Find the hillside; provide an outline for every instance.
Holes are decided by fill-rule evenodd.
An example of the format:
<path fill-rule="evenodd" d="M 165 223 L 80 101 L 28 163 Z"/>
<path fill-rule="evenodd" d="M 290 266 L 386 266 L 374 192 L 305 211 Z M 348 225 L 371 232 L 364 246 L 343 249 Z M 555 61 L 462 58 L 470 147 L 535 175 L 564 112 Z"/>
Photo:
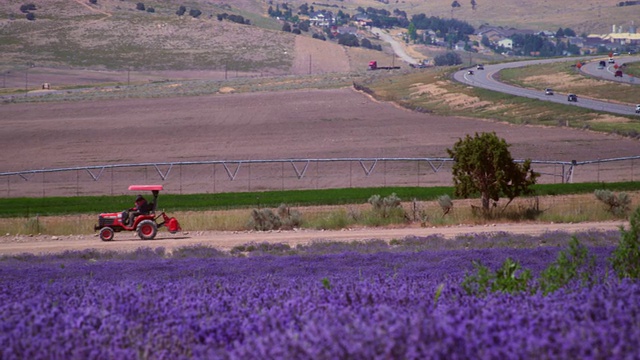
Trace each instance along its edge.
<path fill-rule="evenodd" d="M 136 3 L 132 1 L 100 0 L 94 5 L 82 1 L 43 0 L 36 3 L 35 20 L 29 22 L 19 10 L 20 5 L 16 3 L 0 3 L 0 30 L 3 40 L 0 44 L 1 60 L 4 67 L 31 65 L 42 67 L 65 67 L 122 70 L 212 70 L 267 74 L 288 74 L 295 58 L 296 35 L 279 31 L 280 24 L 275 21 L 228 6 L 215 6 L 202 2 L 202 14 L 197 18 L 187 15 L 179 16 L 175 13 L 179 6 L 171 2 L 153 3 L 154 13 L 136 10 Z M 243 25 L 228 21 L 218 21 L 216 15 L 222 13 L 233 13 L 248 18 L 253 25 Z M 345 53 L 339 47 L 335 47 L 338 53 Z M 323 52 L 330 52 L 325 45 Z"/>
<path fill-rule="evenodd" d="M 613 24 L 628 27 L 636 19 L 636 26 L 638 18 L 629 15 L 640 13 L 640 6 L 626 7 L 615 6 L 621 1 L 615 0 L 557 1 L 543 0 L 475 0 L 476 5 L 474 10 L 471 5 L 469 0 L 458 0 L 459 7 L 452 9 L 453 0 L 357 0 L 323 1 L 319 3 L 329 5 L 324 7 L 317 2 L 310 2 L 302 0 L 286 1 L 295 8 L 304 3 L 314 4 L 316 10 L 326 9 L 335 12 L 339 10 L 347 13 L 354 14 L 357 7 L 383 9 L 392 12 L 395 8 L 406 12 L 409 18 L 414 14 L 423 13 L 429 16 L 437 16 L 443 18 L 453 17 L 468 22 L 477 27 L 483 24 L 539 30 L 556 30 L 560 27 L 564 28 L 569 27 L 575 30 L 578 34 L 583 32 L 592 33 L 605 33 L 610 32 Z"/>

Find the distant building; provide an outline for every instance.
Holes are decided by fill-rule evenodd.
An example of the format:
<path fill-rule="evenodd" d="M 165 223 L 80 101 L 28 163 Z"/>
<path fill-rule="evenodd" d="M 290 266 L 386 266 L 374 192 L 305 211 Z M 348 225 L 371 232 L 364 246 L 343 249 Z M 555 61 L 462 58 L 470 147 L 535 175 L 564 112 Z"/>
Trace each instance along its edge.
<path fill-rule="evenodd" d="M 507 49 L 513 49 L 513 40 L 509 38 L 507 38 L 497 42 L 498 46 L 501 46 Z"/>

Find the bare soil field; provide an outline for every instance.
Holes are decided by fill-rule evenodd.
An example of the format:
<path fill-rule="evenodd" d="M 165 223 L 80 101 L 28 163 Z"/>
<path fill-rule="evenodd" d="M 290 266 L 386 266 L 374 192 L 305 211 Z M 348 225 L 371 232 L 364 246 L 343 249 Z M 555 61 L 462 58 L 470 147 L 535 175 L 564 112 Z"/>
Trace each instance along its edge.
<path fill-rule="evenodd" d="M 623 137 L 566 128 L 514 125 L 457 117 L 444 117 L 408 111 L 387 103 L 377 102 L 349 88 L 340 89 L 232 94 L 154 99 L 127 99 L 108 101 L 83 101 L 63 103 L 7 104 L 0 106 L 0 151 L 3 155 L 0 172 L 47 168 L 124 163 L 212 160 L 353 157 L 448 157 L 446 152 L 460 137 L 477 132 L 494 132 L 512 145 L 511 151 L 514 158 L 569 161 L 637 155 L 640 149 L 640 142 Z"/>

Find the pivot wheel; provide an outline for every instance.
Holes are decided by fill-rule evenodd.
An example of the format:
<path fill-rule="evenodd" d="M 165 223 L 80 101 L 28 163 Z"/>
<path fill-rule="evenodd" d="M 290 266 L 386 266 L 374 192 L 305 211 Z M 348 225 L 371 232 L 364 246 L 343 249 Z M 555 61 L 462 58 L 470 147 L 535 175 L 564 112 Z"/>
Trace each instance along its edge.
<path fill-rule="evenodd" d="M 99 235 L 102 241 L 112 241 L 114 237 L 114 230 L 110 227 L 105 227 L 101 229 Z"/>
<path fill-rule="evenodd" d="M 145 220 L 140 222 L 137 228 L 137 232 L 139 237 L 144 240 L 150 240 L 154 238 L 155 238 L 158 229 L 157 228 L 157 224 L 153 221 L 149 220 Z"/>

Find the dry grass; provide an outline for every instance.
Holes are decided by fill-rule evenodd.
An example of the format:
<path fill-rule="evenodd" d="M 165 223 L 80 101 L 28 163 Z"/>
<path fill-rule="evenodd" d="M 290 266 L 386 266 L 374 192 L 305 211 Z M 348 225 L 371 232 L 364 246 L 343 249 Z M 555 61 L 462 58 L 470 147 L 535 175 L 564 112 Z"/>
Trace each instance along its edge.
<path fill-rule="evenodd" d="M 445 216 L 437 201 L 419 202 L 404 202 L 402 205 L 411 223 L 396 224 L 402 226 L 434 226 L 477 225 L 514 222 L 514 219 L 521 221 L 568 223 L 594 221 L 619 220 L 609 212 L 604 204 L 596 200 L 593 194 L 582 194 L 569 196 L 547 196 L 536 198 L 520 198 L 515 200 L 499 215 L 489 219 L 475 215 L 472 208 L 479 205 L 479 200 L 454 200 L 453 210 Z M 0 234 L 27 234 L 68 235 L 91 234 L 96 223 L 96 216 L 86 215 L 25 218 L 0 218 Z M 225 211 L 177 212 L 170 214 L 177 218 L 185 231 L 241 231 L 248 230 L 251 209 L 238 209 Z M 333 224 L 345 220 L 349 227 L 365 226 L 361 222 L 372 206 L 368 204 L 354 204 L 346 206 L 326 206 L 291 208 L 300 212 L 303 218 L 303 227 L 317 228 L 319 224 Z M 640 192 L 629 193 L 632 199 L 631 209 L 640 206 Z M 534 219 L 527 219 L 523 214 L 537 208 L 541 213 Z M 506 203 L 504 199 L 499 203 L 498 210 L 502 210 Z"/>

